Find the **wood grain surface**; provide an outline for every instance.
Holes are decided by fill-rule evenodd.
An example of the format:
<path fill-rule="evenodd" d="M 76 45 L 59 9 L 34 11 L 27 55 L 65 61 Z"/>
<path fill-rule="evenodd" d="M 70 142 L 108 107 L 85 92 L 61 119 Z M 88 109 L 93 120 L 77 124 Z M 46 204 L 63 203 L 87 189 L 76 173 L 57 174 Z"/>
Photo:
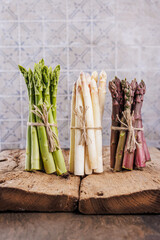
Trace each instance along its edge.
<path fill-rule="evenodd" d="M 118 240 L 160 240 L 160 229 L 159 225 L 160 221 L 160 216 L 156 215 L 144 215 L 140 216 L 120 215 L 119 216 L 113 215 L 84 215 L 72 213 L 4 213 L 0 213 L 0 239 L 3 240 L 71 240 L 113 240 L 117 239 Z"/>
<path fill-rule="evenodd" d="M 160 151 L 154 148 L 150 148 L 150 150 L 152 161 L 147 164 L 146 168 L 142 171 L 135 170 L 131 172 L 131 171 L 118 172 L 114 173 L 110 170 L 109 165 L 109 148 L 105 146 L 103 153 L 105 173 L 98 175 L 92 175 L 88 176 L 81 181 L 80 194 L 79 207 L 79 211 L 85 214 L 127 214 L 131 213 L 135 214 L 144 213 L 160 213 Z"/>
<path fill-rule="evenodd" d="M 109 147 L 103 147 L 104 170 L 105 170 L 103 174 L 94 174 L 83 178 L 81 181 L 79 177 L 71 175 L 66 179 L 53 175 L 48 175 L 41 172 L 23 172 L 25 159 L 25 150 L 8 150 L 0 153 L 0 211 L 5 211 L 9 210 L 16 211 L 46 211 L 50 212 L 63 211 L 74 211 L 78 208 L 81 213 L 86 214 L 106 214 L 153 213 L 160 213 L 160 151 L 154 148 L 150 148 L 152 160 L 143 171 L 126 171 L 118 173 L 113 173 L 109 167 Z M 69 150 L 63 150 L 64 155 L 67 166 L 68 166 L 68 162 Z"/>
<path fill-rule="evenodd" d="M 16 211 L 53 211 L 51 212 L 62 211 L 66 212 L 70 211 L 74 211 L 77 207 L 79 195 L 79 190 L 80 178 L 75 176 L 70 176 L 66 179 L 59 176 L 53 175 L 48 175 L 41 172 L 27 172 L 23 171 L 24 167 L 25 159 L 25 150 L 9 150 L 0 153 L 0 211 L 5 211 L 9 210 Z M 65 159 L 68 158 L 68 151 L 64 152 Z"/>

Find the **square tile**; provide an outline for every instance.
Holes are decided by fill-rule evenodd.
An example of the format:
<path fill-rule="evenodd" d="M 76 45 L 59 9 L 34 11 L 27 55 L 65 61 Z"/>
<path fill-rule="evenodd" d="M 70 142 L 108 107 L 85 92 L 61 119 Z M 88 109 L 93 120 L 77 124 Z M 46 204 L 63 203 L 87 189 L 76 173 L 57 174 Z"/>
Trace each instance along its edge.
<path fill-rule="evenodd" d="M 78 21 L 80 22 L 73 22 L 69 23 L 69 44 L 73 46 L 86 44 L 86 45 L 91 43 L 91 23 L 89 22 L 82 22 Z"/>
<path fill-rule="evenodd" d="M 0 72 L 1 85 L 0 88 L 0 96 L 7 95 L 20 95 L 20 76 L 18 72 L 17 73 L 9 72 Z"/>
<path fill-rule="evenodd" d="M 119 45 L 117 51 L 117 66 L 120 70 L 121 68 L 128 69 L 134 69 L 139 67 L 139 51 L 138 47 L 126 46 Z"/>
<path fill-rule="evenodd" d="M 103 20 L 101 19 L 115 18 L 115 1 L 117 0 L 93 0 L 91 1 L 93 14 L 93 19 L 98 19 Z"/>
<path fill-rule="evenodd" d="M 69 148 L 69 136 L 68 127 L 69 123 L 68 125 L 68 120 L 58 120 L 58 127 L 59 139 L 61 148 Z"/>
<path fill-rule="evenodd" d="M 144 96 L 144 100 L 142 108 L 142 114 L 143 120 L 152 116 L 153 121 L 159 118 L 160 116 L 160 103 L 159 105 L 160 99 L 160 94 L 159 96 L 160 88 L 159 80 L 160 78 L 160 71 L 145 71 L 141 73 L 141 76 L 144 81 L 145 81 L 146 85 L 146 92 Z"/>
<path fill-rule="evenodd" d="M 43 14 L 44 0 L 22 0 L 18 2 L 19 6 L 20 18 L 22 20 L 30 20 L 28 21 L 37 20 L 41 20 L 43 18 Z"/>
<path fill-rule="evenodd" d="M 2 121 L 0 126 L 1 128 L 1 142 L 3 143 L 12 142 L 14 142 L 12 143 L 17 142 L 21 140 L 21 121 Z"/>
<path fill-rule="evenodd" d="M 66 1 L 60 0 L 44 0 L 43 9 L 43 15 L 45 20 L 65 20 L 66 18 Z"/>
<path fill-rule="evenodd" d="M 107 21 L 97 21 L 93 22 L 93 44 L 96 45 L 104 45 L 108 46 L 115 45 L 115 22 L 111 20 Z"/>
<path fill-rule="evenodd" d="M 57 95 L 67 95 L 68 93 L 68 79 L 67 72 L 62 72 L 61 70 L 60 74 L 58 86 Z"/>
<path fill-rule="evenodd" d="M 106 71 L 108 69 L 113 69 L 115 66 L 115 47 L 109 47 L 105 45 L 101 46 L 97 46 L 93 48 L 93 68 L 96 69 L 100 70 L 104 69 Z"/>
<path fill-rule="evenodd" d="M 159 12 L 160 6 L 160 1 L 158 0 L 144 0 L 143 3 L 143 5 L 142 14 L 144 18 L 144 22 L 149 21 L 155 22 L 160 20 L 160 16 Z"/>
<path fill-rule="evenodd" d="M 17 20 L 18 18 L 18 12 L 17 5 L 17 1 L 11 1 L 1 0 L 0 9 L 0 20 Z"/>
<path fill-rule="evenodd" d="M 149 147 L 150 146 L 159 147 L 160 145 L 160 118 L 156 119 L 154 119 L 150 117 L 150 118 L 143 119 L 144 133 L 146 140 L 146 141 Z"/>
<path fill-rule="evenodd" d="M 117 5 L 116 16 L 118 20 L 122 20 L 131 21 L 138 19 L 140 22 L 142 19 L 143 4 L 143 0 L 138 1 L 136 5 L 135 2 L 136 1 L 130 0 L 117 0 Z"/>
<path fill-rule="evenodd" d="M 142 47 L 141 60 L 141 67 L 147 70 L 149 70 L 153 68 L 155 68 L 159 69 L 160 63 L 160 48 L 158 47 L 150 47 L 152 48 L 146 47 Z"/>
<path fill-rule="evenodd" d="M 142 46 L 145 45 L 155 46 L 159 46 L 160 42 L 160 33 L 159 22 L 155 22 L 153 23 L 151 22 L 147 23 L 147 22 L 143 24 L 142 31 Z"/>
<path fill-rule="evenodd" d="M 69 65 L 70 69 L 74 69 L 86 71 L 84 70 L 89 69 L 91 68 L 91 49 L 88 47 L 70 47 L 69 50 Z"/>
<path fill-rule="evenodd" d="M 38 63 L 43 57 L 43 48 L 39 47 L 22 47 L 21 50 L 21 62 L 23 63 L 19 64 L 26 68 L 31 68 L 33 71 L 34 67 L 34 63 Z"/>
<path fill-rule="evenodd" d="M 61 67 L 61 70 L 65 70 L 67 67 L 67 49 L 63 47 L 47 47 L 49 48 L 45 48 L 45 59 L 46 65 L 51 66 L 52 66 L 52 68 L 56 67 L 59 63 Z"/>
<path fill-rule="evenodd" d="M 43 42 L 43 32 L 42 23 L 27 22 L 25 23 L 20 23 L 21 39 L 21 46 L 27 46 L 25 45 L 30 46 L 42 46 Z"/>
<path fill-rule="evenodd" d="M 137 20 L 133 22 L 131 21 L 127 21 L 127 20 L 125 21 L 119 21 L 117 24 L 117 42 L 120 46 L 120 44 L 125 45 L 141 45 L 144 32 L 144 29 L 142 24 L 139 24 L 139 22 Z"/>
<path fill-rule="evenodd" d="M 21 117 L 21 100 L 20 96 L 16 97 L 12 97 L 14 96 L 10 97 L 0 97 L 0 110 L 1 108 L 0 115 L 0 119 L 8 119 L 6 120 L 20 119 Z"/>
<path fill-rule="evenodd" d="M 57 119 L 60 120 L 68 119 L 69 111 L 69 100 L 67 95 L 65 96 L 57 96 Z"/>
<path fill-rule="evenodd" d="M 17 48 L 5 48 L 5 47 L 0 49 L 0 70 L 17 70 L 18 72 L 19 53 L 19 49 Z"/>
<path fill-rule="evenodd" d="M 64 45 L 62 46 L 66 45 L 67 42 L 66 41 L 67 34 L 66 31 L 66 23 L 64 22 L 48 22 L 46 23 L 45 24 L 44 31 L 45 41 L 45 43 L 44 41 L 45 46 L 52 45 Z"/>
<path fill-rule="evenodd" d="M 91 17 L 91 3 L 90 1 L 82 0 L 71 0 L 73 1 L 68 1 L 68 11 L 69 19 L 79 19 L 83 20 L 86 19 L 90 19 Z"/>
<path fill-rule="evenodd" d="M 3 46 L 9 45 L 10 46 L 18 46 L 19 42 L 18 41 L 18 23 L 14 22 L 13 23 L 11 22 L 0 22 L 0 28 L 1 32 L 0 45 Z"/>

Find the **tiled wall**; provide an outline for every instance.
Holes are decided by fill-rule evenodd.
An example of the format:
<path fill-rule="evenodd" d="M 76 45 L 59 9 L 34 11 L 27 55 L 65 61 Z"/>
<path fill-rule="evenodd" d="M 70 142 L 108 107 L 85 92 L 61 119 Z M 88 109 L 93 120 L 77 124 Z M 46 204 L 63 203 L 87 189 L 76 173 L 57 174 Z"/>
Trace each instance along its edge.
<path fill-rule="evenodd" d="M 69 147 L 70 106 L 72 86 L 73 82 L 77 79 L 80 70 L 90 72 L 95 69 L 99 71 L 102 69 L 106 70 L 108 75 L 108 80 L 110 80 L 116 75 L 122 78 L 126 77 L 130 80 L 135 77 L 139 80 L 143 78 L 147 85 L 147 92 L 145 98 L 143 109 L 143 117 L 146 137 L 148 144 L 160 147 L 160 35 L 160 0 L 52 0 L 1 0 L 0 3 L 0 149 L 25 147 L 26 126 L 28 111 L 28 98 L 24 81 L 18 70 L 17 65 L 20 64 L 26 68 L 33 67 L 34 62 L 38 61 L 43 57 L 48 65 L 55 66 L 60 63 L 62 69 L 58 93 L 58 121 L 60 137 L 62 147 Z M 103 136 L 104 144 L 109 144 L 111 105 L 111 98 L 108 90 L 103 123 Z"/>

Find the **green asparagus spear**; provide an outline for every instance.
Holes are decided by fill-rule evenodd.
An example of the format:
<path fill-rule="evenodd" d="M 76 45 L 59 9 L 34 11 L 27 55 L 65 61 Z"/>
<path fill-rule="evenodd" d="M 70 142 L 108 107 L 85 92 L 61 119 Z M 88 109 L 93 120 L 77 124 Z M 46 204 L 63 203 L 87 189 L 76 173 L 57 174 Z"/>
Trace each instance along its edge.
<path fill-rule="evenodd" d="M 50 94 L 52 107 L 53 121 L 56 125 L 57 123 L 57 113 L 56 109 L 57 101 L 56 103 L 57 95 L 57 90 L 59 78 L 60 72 L 60 65 L 57 65 L 51 75 L 51 71 L 50 74 Z M 59 175 L 61 175 L 67 172 L 64 159 L 61 148 L 60 148 L 56 150 L 58 151 L 53 152 L 53 156 L 55 161 L 57 173 Z M 58 138 L 58 130 L 56 126 L 54 129 L 55 133 L 57 136 Z"/>
<path fill-rule="evenodd" d="M 39 146 L 38 141 L 37 131 L 36 126 L 31 126 L 31 169 L 34 170 L 41 170 L 43 169 L 42 160 L 40 158 Z M 28 72 L 29 85 L 29 87 L 30 95 L 29 93 L 30 99 L 29 103 L 30 105 L 30 109 L 33 110 L 34 108 L 35 101 L 35 97 L 33 81 L 33 73 L 30 68 Z M 31 122 L 33 123 L 37 122 L 35 120 L 35 116 L 33 112 L 30 113 L 31 117 Z"/>
<path fill-rule="evenodd" d="M 26 133 L 27 137 L 26 146 L 26 151 L 25 166 L 25 170 L 27 171 L 31 171 L 31 126 L 27 126 L 27 135 Z M 21 72 L 23 76 L 24 77 L 28 92 L 29 100 L 30 98 L 29 82 L 28 74 L 27 70 L 23 67 L 19 65 L 18 64 L 19 69 Z M 30 123 L 31 119 L 31 112 L 30 103 L 29 106 L 29 115 L 28 120 Z"/>

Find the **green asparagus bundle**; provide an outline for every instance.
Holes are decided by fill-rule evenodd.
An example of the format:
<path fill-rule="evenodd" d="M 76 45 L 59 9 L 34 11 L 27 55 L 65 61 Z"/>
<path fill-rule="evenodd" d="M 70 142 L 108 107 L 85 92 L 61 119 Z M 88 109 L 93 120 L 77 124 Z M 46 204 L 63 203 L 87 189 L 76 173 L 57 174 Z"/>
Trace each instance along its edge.
<path fill-rule="evenodd" d="M 39 170 L 44 170 L 48 175 L 57 171 L 57 175 L 65 175 L 67 172 L 63 155 L 59 144 L 57 124 L 56 100 L 57 96 L 57 90 L 60 72 L 60 64 L 54 70 L 50 67 L 45 66 L 43 58 L 38 64 L 35 63 L 33 73 L 30 68 L 28 71 L 23 67 L 19 65 L 19 69 L 23 75 L 27 86 L 29 99 L 29 115 L 27 127 L 26 155 L 25 168 L 26 171 Z"/>

